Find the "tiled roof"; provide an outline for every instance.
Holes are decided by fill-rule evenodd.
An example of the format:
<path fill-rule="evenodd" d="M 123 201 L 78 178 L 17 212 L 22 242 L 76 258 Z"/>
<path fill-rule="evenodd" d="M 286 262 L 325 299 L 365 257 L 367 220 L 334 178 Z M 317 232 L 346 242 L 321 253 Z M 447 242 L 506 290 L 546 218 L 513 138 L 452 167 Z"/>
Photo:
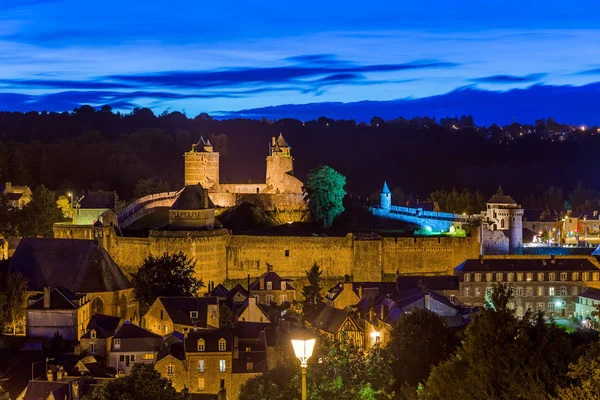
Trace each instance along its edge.
<path fill-rule="evenodd" d="M 50 303 L 48 309 L 59 310 L 74 310 L 79 308 L 76 301 L 83 297 L 82 295 L 77 295 L 64 287 L 56 287 L 50 291 Z M 44 295 L 37 295 L 38 299 L 26 308 L 29 310 L 41 310 L 45 309 L 44 304 Z"/>
<path fill-rule="evenodd" d="M 505 195 L 493 195 L 487 202 L 487 203 L 492 204 L 508 204 L 517 205 L 517 203 L 511 196 Z"/>
<path fill-rule="evenodd" d="M 79 208 L 84 209 L 115 209 L 115 201 L 116 195 L 114 191 L 106 192 L 100 191 L 95 192 L 88 192 L 83 198 L 78 201 Z"/>
<path fill-rule="evenodd" d="M 272 290 L 281 290 L 281 283 L 282 281 L 286 282 L 286 290 L 295 290 L 291 284 L 291 280 L 282 278 L 276 273 L 272 271 L 270 271 L 262 274 L 260 278 L 252 283 L 250 285 L 249 290 L 260 290 L 260 283 L 261 279 L 264 279 L 265 285 L 266 290 L 266 282 L 272 282 Z"/>
<path fill-rule="evenodd" d="M 524 272 L 531 271 L 599 271 L 599 268 L 594 265 L 590 260 L 582 258 L 561 258 L 551 259 L 515 258 L 497 259 L 483 258 L 483 260 L 475 259 L 468 259 L 455 268 L 455 272 L 492 272 L 496 271 L 503 272 L 522 271 Z"/>
<path fill-rule="evenodd" d="M 221 297 L 226 297 L 229 291 L 224 285 L 220 284 L 218 284 L 209 294 L 210 296 Z"/>
<path fill-rule="evenodd" d="M 198 340 L 203 339 L 205 344 L 205 348 L 204 352 L 219 352 L 219 341 L 222 337 L 226 342 L 226 350 L 220 352 L 224 353 L 231 352 L 233 343 L 233 339 L 232 332 L 228 330 L 223 330 L 217 329 L 215 330 L 204 330 L 190 331 L 184 341 L 185 352 L 188 353 L 192 352 L 197 353 L 198 351 Z"/>
<path fill-rule="evenodd" d="M 589 288 L 586 290 L 578 296 L 582 297 L 595 300 L 600 300 L 600 289 L 590 288 Z"/>
<path fill-rule="evenodd" d="M 332 334 L 335 334 L 339 332 L 343 324 L 350 315 L 351 311 L 347 309 L 339 309 L 326 305 L 316 317 L 312 325 L 316 328 L 323 330 Z"/>
<path fill-rule="evenodd" d="M 70 388 L 69 383 L 65 382 L 32 381 L 30 381 L 27 387 L 23 400 L 45 400 L 52 394 L 55 399 L 69 398 Z"/>
<path fill-rule="evenodd" d="M 208 305 L 217 305 L 217 297 L 182 297 L 160 297 L 156 300 L 161 302 L 173 323 L 181 325 L 195 326 L 197 327 L 206 328 L 207 326 Z M 191 318 L 190 311 L 198 311 L 198 317 L 193 319 Z"/>
<path fill-rule="evenodd" d="M 108 315 L 100 314 L 95 314 L 91 317 L 87 327 L 87 332 L 81 338 L 90 338 L 90 332 L 92 329 L 96 331 L 96 338 L 106 339 L 114 335 L 122 320 L 118 317 Z"/>
<path fill-rule="evenodd" d="M 121 327 L 117 331 L 113 339 L 111 347 L 111 351 L 118 352 L 154 351 L 158 352 L 160 349 L 162 341 L 162 337 L 138 326 L 126 320 Z M 114 348 L 114 339 L 121 339 L 120 347 L 117 349 Z"/>
<path fill-rule="evenodd" d="M 214 208 L 214 205 L 208 196 L 207 192 L 203 189 L 201 185 L 197 184 L 198 185 L 189 185 L 185 187 L 171 207 L 170 210 L 198 210 Z"/>
<path fill-rule="evenodd" d="M 62 286 L 77 293 L 109 292 L 132 288 L 131 284 L 107 252 L 93 241 L 89 240 L 24 238 L 20 242 L 9 264 L 9 272 L 18 272 L 28 280 L 28 290 L 41 292 L 45 286 Z"/>

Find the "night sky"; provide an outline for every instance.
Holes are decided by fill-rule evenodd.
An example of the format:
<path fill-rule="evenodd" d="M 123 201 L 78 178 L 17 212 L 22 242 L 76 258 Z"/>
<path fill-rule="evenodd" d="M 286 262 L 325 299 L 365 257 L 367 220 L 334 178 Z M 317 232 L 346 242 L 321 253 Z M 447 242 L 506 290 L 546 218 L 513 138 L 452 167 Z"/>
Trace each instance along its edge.
<path fill-rule="evenodd" d="M 125 112 L 136 106 L 151 107 L 155 112 L 184 110 L 189 117 L 205 111 L 211 114 L 289 104 L 372 101 L 427 98 L 459 90 L 482 95 L 532 87 L 550 86 L 556 94 L 569 85 L 580 86 L 600 81 L 600 5 L 597 1 L 449 0 L 369 2 L 329 0 L 279 1 L 122 1 L 83 2 L 79 0 L 0 0 L 0 110 L 71 110 L 81 104 L 110 105 Z M 596 99 L 599 91 L 597 84 L 581 89 Z M 437 108 L 431 108 L 431 113 L 444 113 Z M 499 104 L 499 108 L 510 108 L 509 104 Z M 465 111 L 449 108 L 448 112 Z M 522 118 L 536 117 L 533 113 Z"/>

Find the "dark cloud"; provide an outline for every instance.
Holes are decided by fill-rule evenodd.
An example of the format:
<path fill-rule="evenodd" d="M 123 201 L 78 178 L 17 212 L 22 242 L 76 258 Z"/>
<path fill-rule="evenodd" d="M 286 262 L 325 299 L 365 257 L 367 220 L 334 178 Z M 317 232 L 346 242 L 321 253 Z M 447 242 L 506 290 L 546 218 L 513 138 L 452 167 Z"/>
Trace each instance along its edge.
<path fill-rule="evenodd" d="M 70 80 L 35 79 L 0 79 L 0 87 L 2 85 L 13 88 L 38 88 L 51 89 L 55 88 L 66 89 L 119 89 L 134 88 L 136 87 L 129 84 L 109 82 L 104 82 L 89 80 L 78 81 Z"/>
<path fill-rule="evenodd" d="M 582 71 L 577 73 L 576 75 L 600 75 L 600 68 L 595 68 L 597 69 L 591 69 Z"/>
<path fill-rule="evenodd" d="M 313 55 L 304 55 L 289 57 L 283 60 L 294 63 L 298 63 L 318 65 L 335 65 L 350 64 L 349 62 L 342 60 L 338 59 L 334 54 L 317 54 Z"/>
<path fill-rule="evenodd" d="M 531 83 L 538 82 L 548 74 L 542 73 L 536 73 L 523 76 L 503 75 L 496 75 L 484 77 L 470 79 L 470 81 L 478 83 L 497 84 L 510 84 L 527 83 Z"/>

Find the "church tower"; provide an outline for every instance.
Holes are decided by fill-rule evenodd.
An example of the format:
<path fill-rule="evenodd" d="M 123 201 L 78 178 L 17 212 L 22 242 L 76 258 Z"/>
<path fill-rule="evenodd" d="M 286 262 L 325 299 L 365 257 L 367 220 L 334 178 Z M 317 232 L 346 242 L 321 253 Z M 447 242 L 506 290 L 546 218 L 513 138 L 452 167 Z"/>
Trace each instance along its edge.
<path fill-rule="evenodd" d="M 219 153 L 213 151 L 213 146 L 207 138 L 206 142 L 201 136 L 199 142 L 191 147 L 191 151 L 184 153 L 184 183 L 186 186 L 199 184 L 206 189 L 212 189 L 218 187 L 219 183 Z"/>
<path fill-rule="evenodd" d="M 273 137 L 270 144 L 269 155 L 267 158 L 266 175 L 266 183 L 268 191 L 278 193 L 302 193 L 302 183 L 294 177 L 293 162 L 293 158 L 290 153 L 291 148 L 280 133 L 278 138 Z"/>
<path fill-rule="evenodd" d="M 390 191 L 386 181 L 384 181 L 384 183 L 380 196 L 380 207 L 381 209 L 389 211 L 391 208 L 391 191 Z"/>

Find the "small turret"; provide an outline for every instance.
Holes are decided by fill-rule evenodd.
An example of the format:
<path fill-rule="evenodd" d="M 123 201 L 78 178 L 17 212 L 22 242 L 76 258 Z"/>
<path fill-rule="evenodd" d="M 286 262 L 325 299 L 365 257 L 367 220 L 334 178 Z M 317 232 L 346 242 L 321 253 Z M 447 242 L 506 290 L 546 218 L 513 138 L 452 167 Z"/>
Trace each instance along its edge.
<path fill-rule="evenodd" d="M 289 156 L 290 154 L 291 147 L 288 145 L 283 136 L 281 132 L 278 138 L 272 137 L 270 148 L 270 155 L 273 156 L 276 152 L 279 155 Z"/>
<path fill-rule="evenodd" d="M 380 196 L 380 208 L 389 211 L 391 208 L 391 191 L 390 191 L 386 181 L 384 181 L 384 183 Z"/>

